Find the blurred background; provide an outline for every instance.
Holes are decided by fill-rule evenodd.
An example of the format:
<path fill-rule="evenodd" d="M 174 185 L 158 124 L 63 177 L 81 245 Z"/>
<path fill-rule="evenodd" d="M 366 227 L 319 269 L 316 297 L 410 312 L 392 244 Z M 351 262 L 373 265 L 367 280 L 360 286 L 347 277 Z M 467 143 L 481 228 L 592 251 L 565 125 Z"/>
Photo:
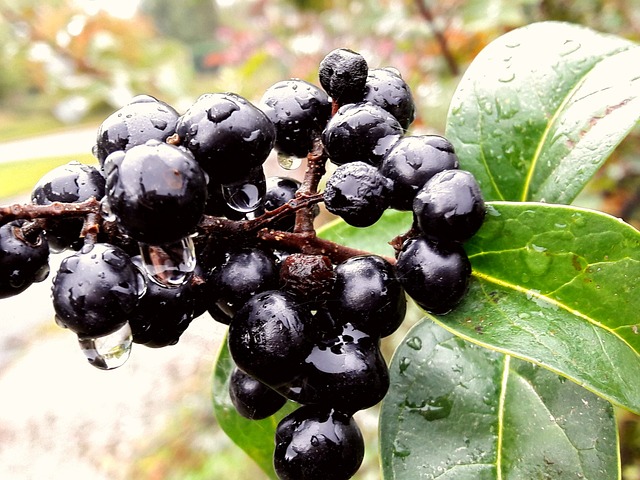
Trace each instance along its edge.
<path fill-rule="evenodd" d="M 484 46 L 507 31 L 536 21 L 557 20 L 573 22 L 638 41 L 640 37 L 640 0 L 378 0 L 10 0 L 0 0 L 0 205 L 24 201 L 41 174 L 72 159 L 95 164 L 91 151 L 101 121 L 137 94 L 150 94 L 183 111 L 204 92 L 233 91 L 257 103 L 266 88 L 278 81 L 295 76 L 317 84 L 317 66 L 326 53 L 343 46 L 362 53 L 371 67 L 395 66 L 412 88 L 418 110 L 413 132 L 443 133 L 450 98 L 467 66 Z M 44 282 L 0 304 L 0 479 L 259 479 L 265 477 L 219 430 L 211 413 L 211 370 L 224 330 L 206 315 L 195 320 L 176 346 L 159 349 L 135 348 L 127 365 L 113 372 L 100 372 L 90 367 L 80 353 L 75 337 L 55 325 L 49 297 L 50 282 Z M 575 203 L 609 212 L 640 228 L 640 129 L 633 131 Z M 637 417 L 619 411 L 624 480 L 640 479 L 640 429 Z M 376 461 L 376 410 L 363 412 L 361 422 L 369 443 L 366 463 L 356 478 L 376 480 L 380 477 Z M 386 347 L 388 356 L 393 350 L 393 338 Z"/>

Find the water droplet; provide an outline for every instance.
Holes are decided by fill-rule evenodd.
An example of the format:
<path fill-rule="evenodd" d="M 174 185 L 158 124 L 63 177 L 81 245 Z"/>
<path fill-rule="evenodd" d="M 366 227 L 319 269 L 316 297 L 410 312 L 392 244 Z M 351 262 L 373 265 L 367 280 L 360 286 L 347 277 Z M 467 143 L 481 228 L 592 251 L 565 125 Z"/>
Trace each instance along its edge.
<path fill-rule="evenodd" d="M 404 458 L 408 457 L 411 453 L 410 449 L 403 444 L 397 439 L 396 439 L 393 444 L 393 455 L 402 458 Z"/>
<path fill-rule="evenodd" d="M 408 340 L 407 339 L 406 345 L 411 348 L 415 350 L 420 350 L 422 347 L 422 340 L 418 337 L 413 337 Z"/>
<path fill-rule="evenodd" d="M 433 421 L 446 418 L 450 415 L 453 404 L 449 398 L 445 396 L 435 398 L 426 400 L 416 404 L 411 402 L 407 399 L 405 403 L 405 406 L 409 411 L 418 413 L 421 416 L 428 421 Z"/>
<path fill-rule="evenodd" d="M 234 210 L 243 213 L 248 213 L 257 209 L 260 205 L 264 197 L 264 189 L 260 184 L 252 182 L 237 183 L 222 185 L 222 195 L 228 206 Z"/>
<path fill-rule="evenodd" d="M 399 369 L 401 374 L 405 372 L 407 370 L 411 363 L 411 359 L 406 357 L 402 358 L 399 365 Z"/>
<path fill-rule="evenodd" d="M 283 169 L 288 170 L 294 170 L 300 167 L 304 158 L 292 156 L 278 151 L 277 159 L 278 163 Z"/>
<path fill-rule="evenodd" d="M 498 77 L 498 81 L 504 83 L 508 83 L 514 80 L 515 79 L 515 75 L 514 73 L 509 71 L 505 71 Z"/>
<path fill-rule="evenodd" d="M 571 39 L 567 39 L 562 46 L 561 50 L 559 52 L 561 56 L 566 56 L 576 51 L 581 48 L 581 44 L 580 43 L 576 41 Z"/>
<path fill-rule="evenodd" d="M 116 221 L 116 216 L 112 210 L 109 202 L 107 196 L 104 196 L 100 202 L 100 212 L 102 217 L 104 221 L 111 222 Z"/>
<path fill-rule="evenodd" d="M 144 271 L 153 282 L 163 287 L 170 288 L 178 287 L 187 282 L 196 266 L 196 256 L 194 243 L 192 237 L 186 237 L 174 243 L 160 246 L 146 244 L 139 241 L 139 246 L 141 254 L 142 264 Z"/>
<path fill-rule="evenodd" d="M 91 365 L 102 370 L 110 370 L 119 367 L 125 363 L 129 357 L 132 345 L 132 333 L 128 321 L 123 326 L 114 332 L 107 335 L 95 338 L 78 338 L 80 348 Z"/>

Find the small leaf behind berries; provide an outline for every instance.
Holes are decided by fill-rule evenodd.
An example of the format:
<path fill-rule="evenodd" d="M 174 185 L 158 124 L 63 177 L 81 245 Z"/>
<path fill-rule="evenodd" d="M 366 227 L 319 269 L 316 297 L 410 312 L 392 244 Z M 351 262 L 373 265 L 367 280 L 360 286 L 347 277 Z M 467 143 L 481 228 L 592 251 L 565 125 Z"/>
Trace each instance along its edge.
<path fill-rule="evenodd" d="M 616 36 L 602 34 L 581 26 L 555 22 L 542 22 L 517 29 L 495 40 L 476 57 L 461 81 L 451 103 L 447 121 L 446 136 L 455 146 L 461 168 L 471 171 L 480 183 L 486 200 L 543 201 L 550 203 L 571 203 L 587 182 L 640 119 L 640 46 Z"/>
<path fill-rule="evenodd" d="M 230 439 L 251 457 L 270 479 L 278 480 L 273 467 L 273 454 L 275 443 L 275 429 L 282 418 L 297 408 L 293 402 L 288 402 L 277 414 L 262 420 L 249 420 L 238 414 L 229 396 L 229 378 L 235 365 L 228 350 L 226 341 L 223 341 L 215 366 L 212 389 L 213 397 L 214 415 L 220 426 Z"/>
<path fill-rule="evenodd" d="M 397 349 L 390 366 L 392 385 L 382 405 L 380 424 L 381 454 L 384 478 L 406 480 L 422 478 L 456 479 L 547 478 L 620 478 L 616 424 L 612 405 L 589 392 L 549 371 L 500 353 L 481 348 L 454 335 L 426 319 L 409 331 L 406 341 Z"/>

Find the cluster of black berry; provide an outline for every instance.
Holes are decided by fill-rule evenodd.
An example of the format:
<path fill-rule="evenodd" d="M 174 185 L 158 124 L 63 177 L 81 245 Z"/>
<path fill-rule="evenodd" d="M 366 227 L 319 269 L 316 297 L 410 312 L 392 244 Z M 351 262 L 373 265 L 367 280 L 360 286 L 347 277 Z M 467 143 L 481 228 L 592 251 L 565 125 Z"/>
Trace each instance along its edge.
<path fill-rule="evenodd" d="M 363 462 L 364 442 L 352 415 L 378 403 L 389 389 L 389 376 L 379 341 L 398 329 L 406 313 L 406 292 L 427 311 L 444 314 L 458 303 L 467 289 L 471 268 L 462 244 L 480 228 L 486 209 L 473 175 L 460 169 L 452 145 L 439 135 L 407 136 L 416 108 L 409 87 L 394 68 L 370 69 L 361 54 L 339 48 L 325 57 L 318 72 L 322 89 L 297 78 L 277 83 L 268 89 L 257 106 L 233 93 L 204 94 L 182 116 L 166 103 L 142 94 L 108 117 L 100 126 L 94 151 L 99 169 L 73 162 L 47 173 L 33 189 L 31 205 L 0 208 L 0 298 L 16 294 L 47 276 L 49 251 L 69 251 L 53 280 L 52 296 L 57 322 L 77 334 L 81 348 L 93 366 L 104 369 L 119 367 L 128 357 L 132 342 L 156 348 L 175 344 L 194 318 L 208 311 L 214 319 L 228 325 L 228 347 L 236 366 L 230 381 L 230 395 L 239 413 L 250 419 L 266 418 L 278 411 L 288 399 L 302 405 L 277 426 L 274 465 L 280 479 L 349 479 Z M 395 241 L 397 261 L 361 252 L 316 238 L 313 222 L 320 201 L 351 225 L 364 228 L 375 223 L 387 208 L 414 211 L 413 228 Z M 308 158 L 304 182 L 284 176 L 266 178 L 263 165 L 274 148 L 283 167 L 292 168 Z M 328 178 L 323 193 L 317 192 L 328 159 L 337 167 Z"/>

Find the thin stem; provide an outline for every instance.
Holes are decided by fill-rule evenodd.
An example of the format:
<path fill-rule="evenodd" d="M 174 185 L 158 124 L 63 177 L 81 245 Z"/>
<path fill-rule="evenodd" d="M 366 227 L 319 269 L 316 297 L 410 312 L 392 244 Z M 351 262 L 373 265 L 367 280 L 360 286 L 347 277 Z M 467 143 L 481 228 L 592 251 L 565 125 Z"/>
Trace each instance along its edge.
<path fill-rule="evenodd" d="M 66 203 L 56 202 L 46 205 L 24 204 L 16 204 L 0 207 L 0 224 L 2 224 L 17 219 L 25 219 L 32 220 L 37 218 L 70 217 L 79 217 L 84 216 L 90 213 L 99 213 L 100 207 L 100 202 L 93 197 L 82 202 L 74 203 Z"/>
<path fill-rule="evenodd" d="M 434 15 L 431 10 L 425 2 L 425 0 L 415 0 L 415 3 L 419 12 L 429 25 L 431 31 L 439 45 L 450 72 L 453 76 L 457 76 L 460 70 L 459 66 L 450 49 L 445 34 L 436 27 Z"/>

